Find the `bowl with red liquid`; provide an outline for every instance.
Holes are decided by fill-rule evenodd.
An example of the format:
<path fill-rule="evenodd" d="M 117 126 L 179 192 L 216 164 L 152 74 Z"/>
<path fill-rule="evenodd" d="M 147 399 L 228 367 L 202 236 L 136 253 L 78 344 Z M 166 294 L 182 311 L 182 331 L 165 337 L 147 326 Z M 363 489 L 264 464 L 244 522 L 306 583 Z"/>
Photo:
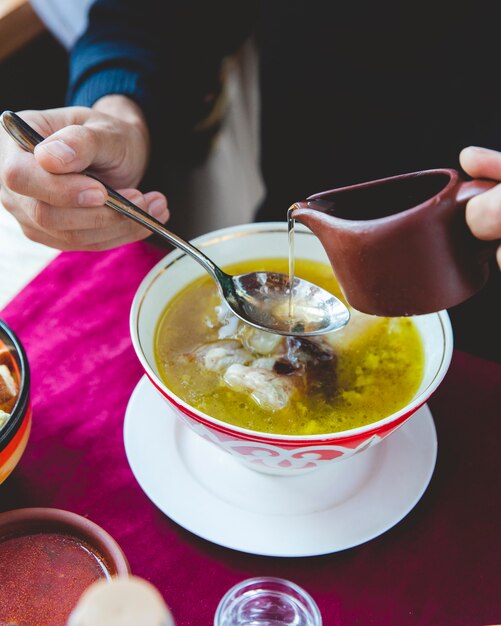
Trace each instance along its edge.
<path fill-rule="evenodd" d="M 130 572 L 128 561 L 119 545 L 105 530 L 90 520 L 69 511 L 51 508 L 26 508 L 0 513 L 0 624 L 36 624 L 40 626 L 66 626 L 67 620 L 85 589 L 98 580 L 110 580 L 116 576 L 127 576 Z"/>
<path fill-rule="evenodd" d="M 452 357 L 453 339 L 450 321 L 446 311 L 417 316 L 413 320 L 421 340 L 424 358 L 422 379 L 412 398 L 398 410 L 365 425 L 330 433 L 291 435 L 250 430 L 216 418 L 192 406 L 171 389 L 162 375 L 155 354 L 155 332 L 166 305 L 204 272 L 181 251 L 175 250 L 162 259 L 144 278 L 135 295 L 130 314 L 130 330 L 134 348 L 146 375 L 168 405 L 166 412 L 174 413 L 195 432 L 254 469 L 265 473 L 287 475 L 302 474 L 350 457 L 376 445 L 405 423 L 433 394 L 446 374 Z M 221 267 L 262 257 L 287 257 L 287 224 L 278 222 L 239 225 L 206 234 L 196 239 L 194 243 Z M 295 254 L 300 258 L 330 265 L 324 249 L 313 233 L 304 227 L 299 227 L 295 234 Z"/>
<path fill-rule="evenodd" d="M 5 321 L 0 319 L 0 484 L 10 475 L 20 460 L 26 448 L 30 434 L 32 415 L 30 401 L 30 372 L 28 360 L 24 349 L 16 334 Z"/>

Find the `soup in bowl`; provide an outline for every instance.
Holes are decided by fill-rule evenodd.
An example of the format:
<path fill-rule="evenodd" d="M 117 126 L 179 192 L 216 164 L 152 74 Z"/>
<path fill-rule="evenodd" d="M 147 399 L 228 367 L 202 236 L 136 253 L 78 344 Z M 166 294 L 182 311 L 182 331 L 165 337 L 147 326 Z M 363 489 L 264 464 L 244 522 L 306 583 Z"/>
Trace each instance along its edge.
<path fill-rule="evenodd" d="M 59 509 L 34 507 L 0 513 L 0 625 L 66 626 L 72 610 L 83 592 L 96 580 L 109 580 L 118 576 L 127 576 L 131 570 L 127 559 L 120 546 L 105 530 L 87 518 L 72 512 Z"/>
<path fill-rule="evenodd" d="M 258 471 L 281 474 L 303 473 L 349 457 L 376 444 L 401 425 L 426 402 L 446 374 L 452 354 L 452 331 L 446 311 L 412 318 L 378 318 L 351 310 L 351 320 L 344 329 L 325 335 L 300 339 L 287 338 L 253 329 L 237 319 L 222 303 L 215 284 L 197 263 L 177 249 L 151 269 L 138 288 L 131 309 L 130 325 L 133 344 L 144 371 L 171 409 L 196 432 Z M 229 274 L 262 269 L 287 272 L 288 239 L 286 223 L 272 222 L 243 225 L 222 229 L 198 238 L 193 242 Z M 326 255 L 318 239 L 307 229 L 299 226 L 295 235 L 295 273 L 342 297 Z"/>

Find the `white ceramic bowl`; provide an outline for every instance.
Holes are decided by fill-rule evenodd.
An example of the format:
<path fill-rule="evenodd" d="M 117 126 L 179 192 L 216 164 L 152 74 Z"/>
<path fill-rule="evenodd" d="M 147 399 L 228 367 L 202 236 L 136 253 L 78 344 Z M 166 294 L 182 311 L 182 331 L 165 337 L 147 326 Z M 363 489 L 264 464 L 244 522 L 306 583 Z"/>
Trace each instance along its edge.
<path fill-rule="evenodd" d="M 140 284 L 131 307 L 130 330 L 134 348 L 147 376 L 176 414 L 196 432 L 257 470 L 279 474 L 303 473 L 347 457 L 373 446 L 395 430 L 426 402 L 445 376 L 452 356 L 453 340 L 449 316 L 444 312 L 415 317 L 414 320 L 423 341 L 425 356 L 425 369 L 422 382 L 411 402 L 399 411 L 368 425 L 337 433 L 306 436 L 268 434 L 237 427 L 212 417 L 192 407 L 170 390 L 161 379 L 155 362 L 153 345 L 156 325 L 168 301 L 193 280 L 205 273 L 198 263 L 181 251 L 175 250 L 155 265 Z M 280 222 L 246 224 L 217 230 L 192 241 L 220 266 L 261 257 L 276 257 L 283 258 L 287 256 L 287 224 Z M 298 258 L 306 258 L 328 263 L 327 257 L 317 238 L 307 229 L 298 224 L 295 239 L 295 253 Z"/>

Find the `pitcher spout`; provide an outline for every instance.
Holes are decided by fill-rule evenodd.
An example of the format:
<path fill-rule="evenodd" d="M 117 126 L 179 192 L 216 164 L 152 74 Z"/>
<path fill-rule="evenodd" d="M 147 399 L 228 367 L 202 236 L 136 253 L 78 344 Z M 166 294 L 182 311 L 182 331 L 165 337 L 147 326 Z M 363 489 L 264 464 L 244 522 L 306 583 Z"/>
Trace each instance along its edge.
<path fill-rule="evenodd" d="M 330 212 L 332 209 L 332 203 L 324 200 L 309 199 L 303 201 L 297 202 L 292 206 L 291 217 L 305 226 L 310 229 L 319 240 L 325 248 L 325 238 L 330 236 L 330 227 L 332 224 L 333 218 Z"/>

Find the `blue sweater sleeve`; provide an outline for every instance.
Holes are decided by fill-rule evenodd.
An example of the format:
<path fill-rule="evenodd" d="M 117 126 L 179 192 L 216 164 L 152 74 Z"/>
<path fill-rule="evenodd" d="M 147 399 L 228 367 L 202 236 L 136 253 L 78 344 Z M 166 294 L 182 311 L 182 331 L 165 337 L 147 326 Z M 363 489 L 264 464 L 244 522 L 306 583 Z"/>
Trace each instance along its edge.
<path fill-rule="evenodd" d="M 224 57 L 237 49 L 253 28 L 253 2 L 235 2 L 231 0 L 163 0 L 97 0 L 90 9 L 87 29 L 77 41 L 70 53 L 69 78 L 67 104 L 90 106 L 98 99 L 109 94 L 123 94 L 136 101 L 145 114 L 152 137 L 158 141 L 167 134 L 171 144 L 174 137 L 181 138 L 210 112 L 211 105 L 221 87 L 221 64 Z"/>

